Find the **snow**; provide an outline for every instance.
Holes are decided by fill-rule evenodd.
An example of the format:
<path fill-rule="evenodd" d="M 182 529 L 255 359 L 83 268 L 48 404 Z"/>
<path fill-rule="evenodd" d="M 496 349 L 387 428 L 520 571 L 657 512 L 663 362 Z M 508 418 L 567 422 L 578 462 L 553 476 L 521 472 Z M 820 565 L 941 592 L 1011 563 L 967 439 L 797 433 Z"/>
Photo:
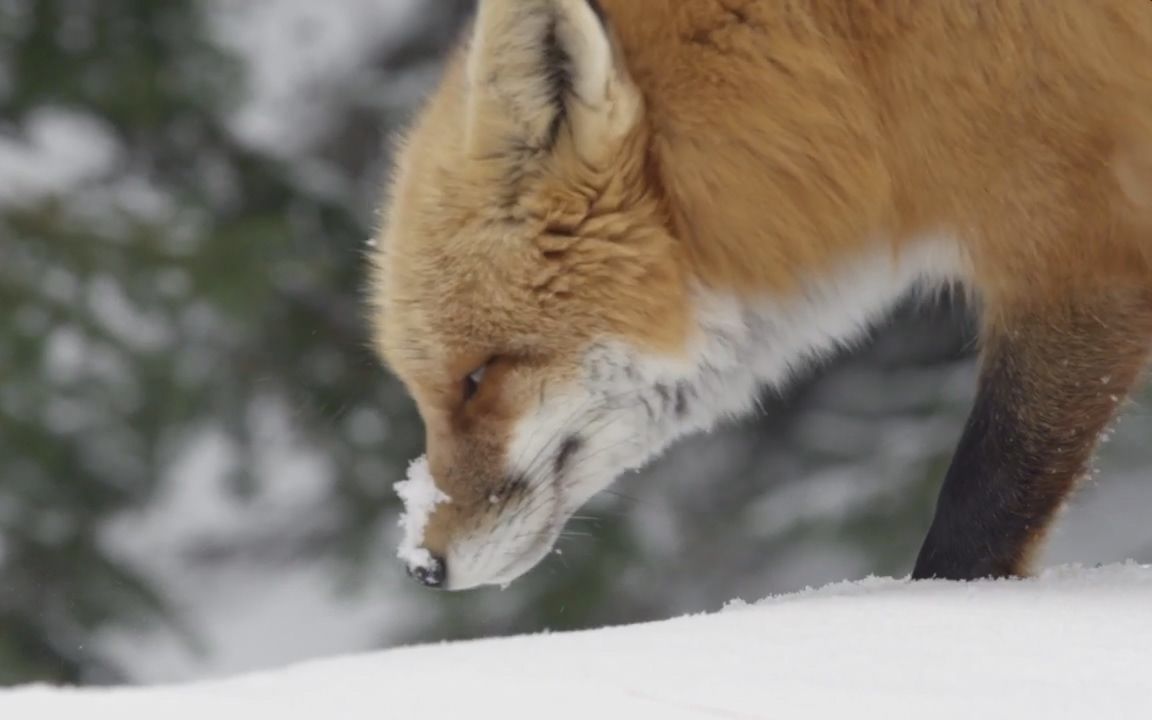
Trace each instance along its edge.
<path fill-rule="evenodd" d="M 772 598 L 753 605 L 733 601 L 721 612 L 629 627 L 397 649 L 372 655 L 317 662 L 231 680 L 148 689 L 64 690 L 42 686 L 0 691 L 0 717 L 70 718 L 130 720 L 274 717 L 278 720 L 389 718 L 583 718 L 604 716 L 639 718 L 893 718 L 1149 717 L 1152 707 L 1152 568 L 1131 563 L 1093 569 L 1065 565 L 1032 580 L 959 583 L 872 579 Z"/>
<path fill-rule="evenodd" d="M 401 41 L 418 16 L 419 0 L 235 0 L 215 0 L 212 26 L 219 42 L 239 56 L 247 67 L 247 95 L 229 122 L 234 134 L 249 146 L 279 157 L 301 155 L 322 136 L 332 120 L 330 109 L 343 87 L 356 82 L 358 75 L 374 56 Z"/>
<path fill-rule="evenodd" d="M 119 154 L 119 150 L 109 128 L 91 115 L 57 107 L 45 107 L 33 111 L 26 120 L 20 137 L 0 135 L 0 205 L 27 203 L 46 196 L 67 194 L 82 184 L 93 181 L 110 172 Z"/>
<path fill-rule="evenodd" d="M 430 515 L 437 504 L 450 501 L 449 497 L 440 491 L 435 485 L 425 455 L 412 462 L 409 466 L 406 480 L 397 483 L 393 486 L 406 507 L 398 521 L 404 533 L 396 556 L 412 567 L 427 567 L 431 562 L 431 554 L 423 547 L 424 531 Z"/>

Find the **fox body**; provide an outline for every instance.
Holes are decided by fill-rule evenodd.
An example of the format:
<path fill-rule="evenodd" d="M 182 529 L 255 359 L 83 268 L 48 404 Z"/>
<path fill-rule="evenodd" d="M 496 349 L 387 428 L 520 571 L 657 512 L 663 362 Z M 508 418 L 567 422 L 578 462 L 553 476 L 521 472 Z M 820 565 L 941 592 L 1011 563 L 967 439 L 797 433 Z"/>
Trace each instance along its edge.
<path fill-rule="evenodd" d="M 425 422 L 431 475 L 446 497 L 427 517 L 418 578 L 451 590 L 510 581 L 544 557 L 572 512 L 624 471 L 647 462 L 677 438 L 751 410 L 758 391 L 855 338 L 909 291 L 952 286 L 970 294 L 981 315 L 983 360 L 978 397 L 949 472 L 913 576 L 961 578 L 1025 574 L 1031 551 L 1095 451 L 1097 439 L 1140 376 L 1152 348 L 1152 1 L 1053 2 L 1034 0 L 480 0 L 475 20 L 401 148 L 373 266 L 373 317 L 377 350 L 412 392 Z"/>

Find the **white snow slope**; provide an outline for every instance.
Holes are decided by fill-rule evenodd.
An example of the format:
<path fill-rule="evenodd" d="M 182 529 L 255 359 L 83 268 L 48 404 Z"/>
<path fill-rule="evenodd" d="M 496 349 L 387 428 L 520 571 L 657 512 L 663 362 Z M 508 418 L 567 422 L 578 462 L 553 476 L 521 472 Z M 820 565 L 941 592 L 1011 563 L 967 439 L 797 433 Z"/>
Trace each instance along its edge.
<path fill-rule="evenodd" d="M 182 687 L 112 690 L 65 690 L 37 687 L 0 692 L 0 718 L 16 720 L 214 720 L 268 718 L 283 720 L 562 718 L 854 718 L 1152 718 L 1152 567 L 1129 564 L 1089 570 L 1067 567 L 1048 571 L 1038 579 L 965 584 L 874 579 L 772 598 L 751 606 L 736 602 L 720 613 L 621 628 L 401 649 L 361 657 L 308 664 L 273 673 Z"/>

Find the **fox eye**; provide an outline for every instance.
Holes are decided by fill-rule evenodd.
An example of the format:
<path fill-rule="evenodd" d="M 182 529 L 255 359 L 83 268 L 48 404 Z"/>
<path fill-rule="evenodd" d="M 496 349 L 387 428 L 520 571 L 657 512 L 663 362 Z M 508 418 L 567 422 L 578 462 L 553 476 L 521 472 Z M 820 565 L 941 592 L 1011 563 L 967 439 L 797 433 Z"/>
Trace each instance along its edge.
<path fill-rule="evenodd" d="M 487 364 L 476 369 L 466 377 L 463 383 L 463 398 L 465 402 L 471 399 L 478 391 L 483 380 L 487 368 Z"/>

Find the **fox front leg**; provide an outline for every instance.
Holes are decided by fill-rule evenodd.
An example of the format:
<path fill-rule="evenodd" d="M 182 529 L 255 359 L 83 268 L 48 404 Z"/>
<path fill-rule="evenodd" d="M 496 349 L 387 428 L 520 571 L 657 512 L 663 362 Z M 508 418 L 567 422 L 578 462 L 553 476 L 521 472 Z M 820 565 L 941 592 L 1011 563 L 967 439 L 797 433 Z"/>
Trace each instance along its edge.
<path fill-rule="evenodd" d="M 1045 306 L 1005 312 L 986 323 L 984 357 L 976 401 L 943 484 L 932 525 L 915 564 L 913 578 L 966 579 L 1026 575 L 1030 559 L 1074 483 L 1087 472 L 1100 437 L 1142 372 L 1152 344 L 1152 289 L 1122 290 L 1112 289 Z"/>

